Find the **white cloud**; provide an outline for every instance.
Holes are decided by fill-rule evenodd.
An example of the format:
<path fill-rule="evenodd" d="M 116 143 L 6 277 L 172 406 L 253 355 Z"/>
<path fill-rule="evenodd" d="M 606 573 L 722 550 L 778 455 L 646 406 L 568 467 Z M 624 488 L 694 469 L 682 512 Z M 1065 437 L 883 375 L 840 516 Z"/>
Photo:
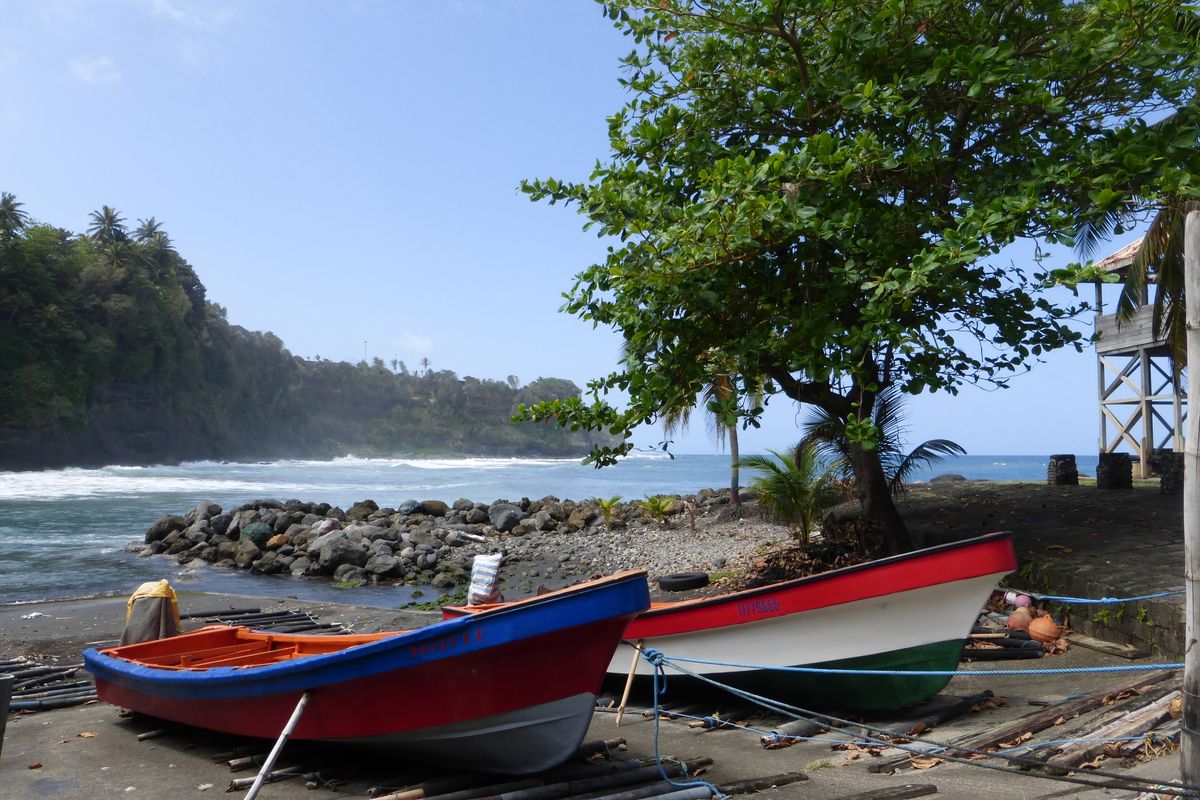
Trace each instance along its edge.
<path fill-rule="evenodd" d="M 92 58 L 78 58 L 69 62 L 68 67 L 71 75 L 76 79 L 84 83 L 95 84 L 112 83 L 117 81 L 121 78 L 121 74 L 115 62 L 108 56 L 100 56 Z"/>
<path fill-rule="evenodd" d="M 167 19 L 178 24 L 191 27 L 208 28 L 219 26 L 232 16 L 232 12 L 226 8 L 219 8 L 210 3 L 199 4 L 183 2 L 176 0 L 147 0 L 147 6 L 153 15 Z"/>

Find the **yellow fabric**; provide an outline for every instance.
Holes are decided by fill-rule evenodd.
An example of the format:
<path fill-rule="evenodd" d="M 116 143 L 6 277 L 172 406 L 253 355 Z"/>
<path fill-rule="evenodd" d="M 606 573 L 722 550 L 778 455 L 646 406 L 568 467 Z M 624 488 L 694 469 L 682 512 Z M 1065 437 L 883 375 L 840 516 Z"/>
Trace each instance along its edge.
<path fill-rule="evenodd" d="M 127 609 L 126 622 L 128 623 L 136 600 L 144 598 L 164 598 L 169 600 L 172 609 L 176 631 L 180 629 L 180 618 L 177 597 L 168 580 L 163 580 L 143 583 L 136 589 L 127 602 Z"/>

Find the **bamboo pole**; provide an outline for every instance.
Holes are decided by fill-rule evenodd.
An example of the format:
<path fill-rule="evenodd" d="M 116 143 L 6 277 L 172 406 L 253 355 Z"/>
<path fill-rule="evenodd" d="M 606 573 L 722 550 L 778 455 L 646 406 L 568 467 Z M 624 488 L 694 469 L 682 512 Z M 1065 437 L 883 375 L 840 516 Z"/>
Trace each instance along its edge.
<path fill-rule="evenodd" d="M 254 800 L 261 788 L 267 775 L 272 772 L 274 764 L 287 741 L 297 725 L 300 719 L 309 699 L 310 693 L 306 691 L 301 697 L 288 721 L 258 774 L 253 784 L 245 796 L 244 800 Z"/>
<path fill-rule="evenodd" d="M 1185 786 L 1200 786 L 1200 646 L 1198 625 L 1200 621 L 1200 414 L 1189 407 L 1184 448 L 1184 527 L 1186 604 L 1184 677 L 1183 684 L 1184 702 L 1181 744 L 1181 777 Z M 1188 403 L 1200 401 L 1200 273 L 1200 211 L 1189 211 L 1185 219 L 1184 232 L 1184 268 L 1186 333 L 1188 364 Z"/>
<path fill-rule="evenodd" d="M 621 697 L 616 716 L 615 725 L 619 727 L 621 725 L 627 703 L 635 676 L 639 658 L 641 657 L 644 641 L 640 639 L 633 646 L 634 651 L 628 672 L 623 692 Z"/>

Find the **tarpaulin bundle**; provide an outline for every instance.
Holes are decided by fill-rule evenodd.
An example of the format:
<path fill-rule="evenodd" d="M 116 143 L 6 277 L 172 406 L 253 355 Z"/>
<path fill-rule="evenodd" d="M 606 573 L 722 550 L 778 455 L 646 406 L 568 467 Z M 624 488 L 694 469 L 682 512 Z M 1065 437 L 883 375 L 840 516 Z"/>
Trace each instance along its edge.
<path fill-rule="evenodd" d="M 120 643 L 122 645 L 171 637 L 177 635 L 180 630 L 180 618 L 177 598 L 173 589 L 166 579 L 160 581 L 143 583 L 131 596 L 127 604 L 126 621 Z"/>

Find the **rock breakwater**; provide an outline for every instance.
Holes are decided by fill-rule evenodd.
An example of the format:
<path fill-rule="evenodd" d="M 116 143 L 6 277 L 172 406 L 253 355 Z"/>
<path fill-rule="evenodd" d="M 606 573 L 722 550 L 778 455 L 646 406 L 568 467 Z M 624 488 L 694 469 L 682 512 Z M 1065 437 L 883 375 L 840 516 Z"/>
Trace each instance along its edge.
<path fill-rule="evenodd" d="M 757 552 L 788 539 L 786 529 L 753 513 L 730 513 L 728 490 L 704 490 L 695 495 L 675 498 L 660 519 L 636 501 L 608 506 L 596 500 L 574 501 L 551 497 L 480 503 L 463 498 L 452 503 L 409 500 L 392 509 L 364 499 L 347 509 L 299 501 L 256 500 L 227 511 L 213 502 L 202 502 L 182 515 L 163 515 L 149 527 L 142 542 L 131 543 L 128 549 L 146 556 L 164 555 L 183 563 L 195 561 L 268 575 L 281 574 L 351 583 L 420 584 L 451 593 L 469 583 L 471 564 L 477 554 L 503 552 L 503 585 L 510 593 L 529 592 L 540 586 L 551 588 L 625 569 L 647 569 L 652 576 L 685 571 L 741 570 Z"/>

